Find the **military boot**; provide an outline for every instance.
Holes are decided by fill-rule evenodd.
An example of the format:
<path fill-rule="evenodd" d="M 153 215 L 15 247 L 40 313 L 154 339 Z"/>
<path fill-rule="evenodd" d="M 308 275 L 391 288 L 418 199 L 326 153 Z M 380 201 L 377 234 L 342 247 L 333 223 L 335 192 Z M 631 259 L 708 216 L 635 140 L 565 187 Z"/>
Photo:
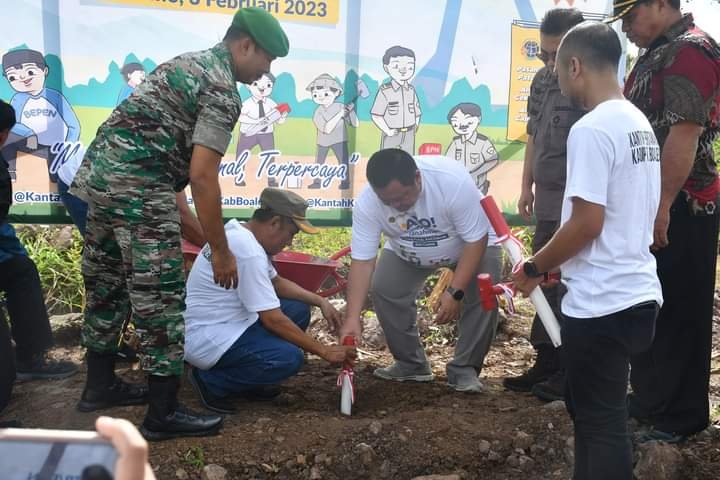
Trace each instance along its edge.
<path fill-rule="evenodd" d="M 180 378 L 176 376 L 167 377 L 153 375 L 149 376 L 149 407 L 145 418 L 140 428 L 142 435 L 149 441 L 157 441 L 180 437 L 195 437 L 215 435 L 219 432 L 223 422 L 223 417 L 219 415 L 201 415 L 191 411 L 178 403 L 177 396 L 180 385 Z"/>

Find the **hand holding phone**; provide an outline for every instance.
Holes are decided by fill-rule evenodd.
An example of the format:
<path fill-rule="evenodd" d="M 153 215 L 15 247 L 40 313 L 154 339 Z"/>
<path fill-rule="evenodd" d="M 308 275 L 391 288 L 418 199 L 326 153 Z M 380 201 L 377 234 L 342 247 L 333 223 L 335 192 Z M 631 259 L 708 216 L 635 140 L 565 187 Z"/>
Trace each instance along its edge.
<path fill-rule="evenodd" d="M 148 462 L 148 444 L 133 424 L 124 419 L 105 417 L 99 417 L 96 422 L 97 432 L 103 437 L 109 439 L 118 454 L 115 470 L 114 480 L 155 480 L 155 476 Z"/>
<path fill-rule="evenodd" d="M 58 430 L 24 429 L 0 429 L 0 471 L 4 480 L 49 480 L 59 478 L 77 478 L 83 480 L 155 480 L 155 476 L 148 462 L 148 444 L 132 423 L 127 420 L 107 417 L 99 417 L 96 422 L 97 432 Z"/>
<path fill-rule="evenodd" d="M 93 467 L 92 480 L 100 480 L 104 471 L 105 479 L 114 471 L 118 454 L 110 442 L 102 438 L 95 432 L 59 430 L 27 429 L 16 429 L 11 428 L 0 430 L 0 469 L 3 479 L 12 480 L 50 480 L 58 478 L 88 478 L 83 474 L 87 467 Z"/>

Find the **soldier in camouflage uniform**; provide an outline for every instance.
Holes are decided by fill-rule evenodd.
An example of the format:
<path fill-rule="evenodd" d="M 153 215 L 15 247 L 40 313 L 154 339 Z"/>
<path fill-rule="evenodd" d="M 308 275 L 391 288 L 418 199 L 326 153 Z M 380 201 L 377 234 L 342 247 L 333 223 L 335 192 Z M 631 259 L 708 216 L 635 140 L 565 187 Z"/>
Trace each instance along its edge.
<path fill-rule="evenodd" d="M 177 397 L 183 366 L 183 339 L 184 281 L 179 217 L 174 194 L 191 185 L 198 216 L 211 248 L 215 282 L 228 289 L 237 287 L 236 260 L 228 248 L 221 215 L 220 190 L 217 175 L 219 163 L 228 145 L 242 106 L 235 82 L 251 83 L 269 71 L 271 60 L 288 53 L 288 40 L 277 20 L 263 9 L 245 8 L 238 11 L 223 41 L 209 50 L 183 54 L 157 67 L 127 100 L 121 103 L 97 132 L 70 191 L 89 203 L 83 270 L 87 296 L 82 342 L 88 349 L 88 372 L 86 386 L 77 408 L 84 412 L 120 405 L 150 404 L 141 431 L 150 441 L 182 436 L 198 436 L 216 433 L 222 424 L 222 417 L 197 415 L 177 405 Z M 115 377 L 113 361 L 130 300 L 132 319 L 140 339 L 141 366 L 149 375 L 148 388 L 130 385 Z"/>

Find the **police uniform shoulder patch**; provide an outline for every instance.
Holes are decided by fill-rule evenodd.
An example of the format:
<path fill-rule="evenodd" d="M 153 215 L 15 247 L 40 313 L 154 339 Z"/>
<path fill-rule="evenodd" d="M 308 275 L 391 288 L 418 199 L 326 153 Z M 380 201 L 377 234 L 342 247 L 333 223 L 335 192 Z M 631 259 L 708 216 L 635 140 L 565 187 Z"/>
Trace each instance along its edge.
<path fill-rule="evenodd" d="M 477 133 L 477 138 L 482 141 L 488 141 L 489 139 L 488 137 L 478 132 Z"/>
<path fill-rule="evenodd" d="M 386 84 L 382 84 L 380 88 L 383 90 L 389 89 L 393 87 L 392 86 L 391 83 L 384 83 Z"/>

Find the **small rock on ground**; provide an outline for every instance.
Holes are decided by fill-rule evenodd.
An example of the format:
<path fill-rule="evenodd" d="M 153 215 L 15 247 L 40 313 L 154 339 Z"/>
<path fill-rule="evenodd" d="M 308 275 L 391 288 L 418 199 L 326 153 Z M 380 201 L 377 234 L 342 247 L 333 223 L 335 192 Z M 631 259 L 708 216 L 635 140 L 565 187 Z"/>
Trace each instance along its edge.
<path fill-rule="evenodd" d="M 671 480 L 680 479 L 683 462 L 682 454 L 678 448 L 672 445 L 660 442 L 648 442 L 637 447 L 639 459 L 635 467 L 634 474 L 638 480 Z"/>
<path fill-rule="evenodd" d="M 227 476 L 227 470 L 221 466 L 215 464 L 211 464 L 204 467 L 201 474 L 201 480 L 225 480 Z"/>

